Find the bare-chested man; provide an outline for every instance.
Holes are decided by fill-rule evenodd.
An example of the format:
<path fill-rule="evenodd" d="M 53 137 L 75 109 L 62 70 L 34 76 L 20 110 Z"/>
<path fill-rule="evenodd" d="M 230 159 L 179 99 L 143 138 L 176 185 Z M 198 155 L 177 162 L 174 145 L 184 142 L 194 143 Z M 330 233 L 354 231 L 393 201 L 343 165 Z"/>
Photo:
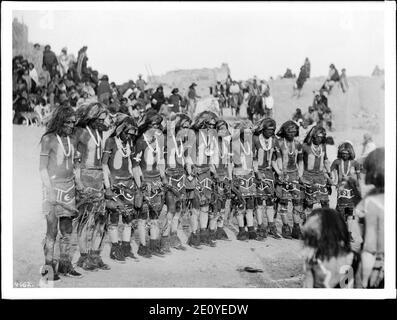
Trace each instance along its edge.
<path fill-rule="evenodd" d="M 240 122 L 234 130 L 232 141 L 233 161 L 233 181 L 241 197 L 235 199 L 235 205 L 237 208 L 237 218 L 239 229 L 237 239 L 243 241 L 250 239 L 256 240 L 260 240 L 264 238 L 258 236 L 254 228 L 254 218 L 253 214 L 255 207 L 256 188 L 253 161 L 252 123 L 248 122 Z"/>
<path fill-rule="evenodd" d="M 169 188 L 166 192 L 165 197 L 165 202 L 167 206 L 167 225 L 162 236 L 162 248 L 168 251 L 170 247 L 180 250 L 186 250 L 178 236 L 177 232 L 182 210 L 186 208 L 186 166 L 191 165 L 185 157 L 189 138 L 189 131 L 194 136 L 194 132 L 189 130 L 191 125 L 191 120 L 186 114 L 178 114 L 174 124 L 169 123 L 167 130 L 167 152 L 165 174 Z"/>
<path fill-rule="evenodd" d="M 278 176 L 282 175 L 277 161 L 281 156 L 278 141 L 275 136 L 276 122 L 270 118 L 265 118 L 258 123 L 256 133 L 253 137 L 253 144 L 254 150 L 257 160 L 254 164 L 254 168 L 259 182 L 257 186 L 257 191 L 258 195 L 257 200 L 256 212 L 258 227 L 257 233 L 261 236 L 265 238 L 269 233 L 273 238 L 280 239 L 274 220 L 275 212 L 275 202 L 276 198 L 275 193 L 275 171 Z M 264 217 L 267 221 L 267 227 L 264 223 Z"/>
<path fill-rule="evenodd" d="M 226 205 L 229 200 L 230 202 L 231 192 L 232 171 L 231 152 L 230 154 L 231 134 L 227 122 L 223 120 L 218 120 L 216 124 L 216 128 L 218 136 L 217 139 L 216 151 L 211 160 L 211 169 L 215 182 L 215 186 L 216 200 L 211 204 L 212 208 L 211 210 L 214 215 L 213 219 L 210 219 L 210 230 L 216 230 L 216 233 L 210 232 L 210 236 L 214 240 L 228 240 L 228 237 L 224 229 L 224 223 L 227 218 Z"/>
<path fill-rule="evenodd" d="M 116 118 L 114 131 L 105 142 L 105 147 L 102 160 L 104 175 L 104 180 L 106 191 L 105 196 L 113 205 L 108 209 L 110 217 L 110 223 L 108 227 L 108 232 L 112 246 L 111 244 L 110 258 L 118 262 L 124 263 L 126 258 L 136 259 L 131 250 L 131 238 L 132 222 L 136 215 L 134 196 L 136 192 L 136 188 L 132 173 L 132 168 L 131 157 L 133 145 L 133 141 L 137 134 L 138 127 L 133 119 L 125 114 L 119 113 Z M 122 218 L 123 225 L 122 238 L 119 237 L 119 225 L 120 215 Z"/>
<path fill-rule="evenodd" d="M 47 223 L 47 229 L 44 247 L 46 270 L 42 270 L 47 273 L 49 268 L 53 268 L 53 281 L 59 280 L 59 274 L 75 277 L 81 277 L 81 274 L 74 270 L 71 261 L 72 259 L 70 251 L 71 246 L 72 220 L 77 213 L 75 199 L 75 178 L 73 161 L 75 156 L 75 150 L 76 144 L 74 136 L 72 135 L 76 119 L 73 109 L 68 107 L 64 107 L 56 110 L 48 124 L 47 129 L 41 140 L 40 165 L 40 172 L 43 185 L 43 211 L 46 217 Z M 60 256 L 59 265 L 57 270 L 54 258 L 54 248 L 58 230 L 58 223 L 61 235 L 59 242 L 60 246 Z"/>
<path fill-rule="evenodd" d="M 77 265 L 86 270 L 92 270 L 99 269 L 108 270 L 111 268 L 102 261 L 100 254 L 105 231 L 105 226 L 108 218 L 106 213 L 104 191 L 104 180 L 102 167 L 103 143 L 103 132 L 108 130 L 108 113 L 105 107 L 99 103 L 92 103 L 77 110 L 77 128 L 76 132 L 77 150 L 80 155 L 80 169 L 76 176 L 78 182 L 83 186 L 82 190 L 77 193 L 79 197 L 78 202 L 79 213 L 78 222 L 78 234 L 80 250 L 80 257 Z"/>
<path fill-rule="evenodd" d="M 305 186 L 305 196 L 304 205 L 305 215 L 303 216 L 304 221 L 311 212 L 315 203 L 320 203 L 322 207 L 329 207 L 329 195 L 328 193 L 331 189 L 330 165 L 326 151 L 326 132 L 324 128 L 319 126 L 315 126 L 310 131 L 306 137 L 303 144 L 303 154 L 304 170 L 302 180 Z"/>
<path fill-rule="evenodd" d="M 161 247 L 161 232 L 159 224 L 159 218 L 164 202 L 164 196 L 163 183 L 165 182 L 163 153 L 164 151 L 164 141 L 162 133 L 162 117 L 156 113 L 148 116 L 145 122 L 143 132 L 138 136 L 132 162 L 134 180 L 138 187 L 142 190 L 144 199 L 142 207 L 138 209 L 138 229 L 140 240 L 140 245 L 138 251 L 138 255 L 145 257 L 151 257 L 151 255 L 155 255 L 159 257 L 164 257 L 165 252 Z M 150 222 L 150 237 L 149 246 L 146 245 L 146 223 Z"/>
<path fill-rule="evenodd" d="M 210 157 L 215 153 L 213 140 L 216 136 L 216 132 L 215 128 L 217 117 L 215 113 L 204 111 L 197 115 L 192 128 L 195 132 L 196 136 L 196 142 L 195 147 L 196 151 L 195 164 L 193 167 L 192 173 L 196 181 L 196 185 L 195 196 L 193 200 L 193 205 L 191 219 L 191 226 L 192 232 L 187 243 L 195 248 L 203 245 L 214 247 L 217 245 L 214 240 L 210 238 L 210 233 L 215 233 L 215 225 L 209 225 L 209 220 L 214 219 L 212 212 L 209 212 L 212 198 L 213 182 L 211 178 L 210 163 Z"/>
<path fill-rule="evenodd" d="M 300 225 L 304 195 L 304 192 L 300 183 L 300 178 L 303 171 L 303 167 L 302 144 L 298 141 L 299 131 L 298 125 L 294 121 L 290 120 L 282 125 L 276 135 L 280 138 L 278 142 L 280 148 L 281 158 L 279 167 L 283 169 L 279 178 L 279 182 L 276 190 L 279 203 L 279 212 L 283 224 L 282 229 L 282 236 L 287 239 L 293 238 L 298 239 L 300 238 Z M 293 222 L 293 229 L 291 230 L 287 216 L 288 210 L 288 202 L 292 200 L 293 210 L 292 214 Z"/>
<path fill-rule="evenodd" d="M 330 169 L 331 171 L 333 183 L 337 186 L 337 201 L 336 210 L 343 215 L 348 226 L 349 232 L 352 232 L 352 222 L 356 217 L 355 208 L 361 200 L 361 194 L 359 186 L 359 182 L 361 178 L 360 169 L 360 164 L 355 159 L 355 152 L 353 146 L 350 142 L 346 141 L 339 145 L 337 157 L 333 162 Z"/>

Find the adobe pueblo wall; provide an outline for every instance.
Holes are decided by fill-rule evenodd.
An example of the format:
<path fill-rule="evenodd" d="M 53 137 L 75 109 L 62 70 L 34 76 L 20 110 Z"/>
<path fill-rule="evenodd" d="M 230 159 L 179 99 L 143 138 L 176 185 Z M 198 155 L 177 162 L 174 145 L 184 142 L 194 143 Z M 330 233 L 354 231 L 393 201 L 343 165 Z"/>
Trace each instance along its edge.
<path fill-rule="evenodd" d="M 197 85 L 196 89 L 199 95 L 204 96 L 209 95 L 209 87 L 214 86 L 217 81 L 225 81 L 230 72 L 228 64 L 224 63 L 219 68 L 208 68 L 185 70 L 176 70 L 170 71 L 160 76 L 152 76 L 148 78 L 148 82 L 154 87 L 161 84 L 163 85 L 166 94 L 174 88 L 179 88 L 181 93 L 187 93 L 189 87 L 194 81 Z"/>

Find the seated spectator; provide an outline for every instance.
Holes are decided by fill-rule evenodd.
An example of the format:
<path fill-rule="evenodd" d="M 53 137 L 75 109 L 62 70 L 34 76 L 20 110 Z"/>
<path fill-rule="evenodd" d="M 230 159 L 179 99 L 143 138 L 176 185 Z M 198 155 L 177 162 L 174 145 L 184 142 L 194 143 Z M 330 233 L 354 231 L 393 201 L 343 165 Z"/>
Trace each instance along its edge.
<path fill-rule="evenodd" d="M 316 123 L 306 118 L 302 118 L 304 119 L 300 119 L 297 121 L 299 125 L 299 135 L 298 140 L 302 143 L 303 143 L 307 135 L 310 131 L 316 124 Z"/>
<path fill-rule="evenodd" d="M 42 71 L 39 75 L 39 86 L 47 88 L 50 81 L 51 81 L 51 77 L 49 71 L 47 69 L 46 65 L 43 65 L 42 67 Z"/>
<path fill-rule="evenodd" d="M 286 79 L 290 78 L 294 78 L 294 74 L 293 76 L 291 69 L 287 68 L 287 69 L 284 75 L 283 74 L 283 78 L 287 78 Z"/>
<path fill-rule="evenodd" d="M 163 92 L 163 88 L 164 87 L 160 86 L 156 89 L 156 92 L 152 95 L 151 100 L 151 107 L 158 112 L 159 111 L 161 106 L 166 102 L 165 99 L 165 97 Z"/>
<path fill-rule="evenodd" d="M 73 81 L 75 84 L 79 82 L 79 80 L 76 69 L 74 64 L 72 64 L 72 66 L 68 69 L 67 73 L 67 77 L 69 81 Z"/>
<path fill-rule="evenodd" d="M 49 104 L 47 104 L 45 100 L 41 98 L 40 98 L 37 105 L 35 106 L 34 111 L 39 115 L 40 119 L 42 125 L 45 125 L 49 119 L 49 118 L 51 114 L 51 109 Z"/>
<path fill-rule="evenodd" d="M 27 85 L 26 80 L 22 77 L 24 76 L 22 76 L 17 79 L 16 88 L 15 92 L 16 91 L 17 92 L 21 92 L 25 90 L 27 90 Z"/>
<path fill-rule="evenodd" d="M 319 122 L 319 118 L 318 113 L 315 109 L 314 107 L 310 106 L 309 105 L 308 110 L 303 116 L 304 120 L 308 122 L 308 125 L 316 124 Z"/>
<path fill-rule="evenodd" d="M 178 88 L 174 88 L 171 92 L 171 94 L 168 99 L 168 103 L 173 106 L 171 107 L 170 107 L 169 111 L 175 113 L 181 112 L 180 111 L 180 109 L 183 99 L 181 95 L 179 95 L 179 90 Z"/>
<path fill-rule="evenodd" d="M 297 108 L 295 112 L 292 117 L 292 120 L 296 122 L 298 122 L 300 120 L 304 121 L 303 120 L 303 116 L 302 112 L 300 108 Z"/>
<path fill-rule="evenodd" d="M 66 84 L 65 84 L 63 79 L 60 79 L 57 85 L 58 94 L 61 93 L 65 93 L 67 92 L 67 88 Z"/>
<path fill-rule="evenodd" d="M 87 80 L 84 83 L 82 90 L 88 94 L 88 97 L 91 97 L 95 96 L 95 89 L 94 91 L 93 86 L 91 82 Z"/>
<path fill-rule="evenodd" d="M 129 108 L 127 104 L 128 100 L 127 98 L 123 97 L 120 99 L 120 103 L 119 112 L 129 115 L 131 115 L 129 111 Z"/>
<path fill-rule="evenodd" d="M 13 107 L 14 113 L 13 123 L 16 124 L 23 124 L 25 119 L 23 115 L 23 113 L 31 112 L 32 110 L 29 105 L 28 102 L 27 98 L 23 97 L 20 97 L 16 102 Z"/>
<path fill-rule="evenodd" d="M 75 84 L 73 80 L 70 80 L 67 74 L 65 74 L 61 79 L 66 86 L 67 90 L 68 89 L 71 87 L 75 86 Z"/>
<path fill-rule="evenodd" d="M 110 85 L 110 89 L 111 87 L 112 94 L 111 94 L 114 99 L 119 98 L 121 96 L 120 92 L 115 83 L 116 82 L 111 82 Z"/>
<path fill-rule="evenodd" d="M 331 64 L 330 67 L 329 71 L 328 76 L 322 88 L 323 89 L 330 93 L 335 84 L 340 81 L 340 78 L 339 73 L 334 64 Z"/>
<path fill-rule="evenodd" d="M 141 110 L 138 105 L 133 105 L 135 106 L 131 106 L 131 108 L 130 112 L 131 116 L 136 120 L 134 121 L 138 121 L 141 116 Z"/>
<path fill-rule="evenodd" d="M 69 93 L 69 103 L 71 107 L 76 108 L 77 104 L 78 101 L 80 97 L 75 87 L 71 87 Z"/>
<path fill-rule="evenodd" d="M 120 112 L 120 102 L 116 99 L 112 97 L 110 97 L 109 100 L 109 104 L 108 109 L 111 114 L 115 114 L 119 112 Z"/>
<path fill-rule="evenodd" d="M 101 77 L 99 85 L 97 90 L 98 100 L 98 101 L 103 103 L 107 105 L 109 105 L 109 98 L 111 97 L 112 93 L 111 87 L 110 87 L 109 83 L 109 79 L 107 75 L 105 75 Z"/>
<path fill-rule="evenodd" d="M 90 99 L 90 98 L 87 92 L 86 91 L 82 91 L 80 95 L 80 97 L 77 101 L 76 106 L 77 108 L 81 107 L 81 106 L 89 103 Z"/>

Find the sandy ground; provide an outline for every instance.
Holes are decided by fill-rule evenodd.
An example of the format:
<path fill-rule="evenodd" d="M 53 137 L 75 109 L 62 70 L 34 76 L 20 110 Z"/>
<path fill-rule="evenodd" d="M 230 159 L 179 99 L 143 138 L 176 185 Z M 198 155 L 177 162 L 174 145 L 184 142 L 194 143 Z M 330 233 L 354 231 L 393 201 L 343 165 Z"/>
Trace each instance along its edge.
<path fill-rule="evenodd" d="M 219 241 L 216 248 L 204 247 L 200 251 L 189 247 L 185 252 L 173 251 L 171 255 L 162 258 L 154 257 L 150 259 L 140 258 L 139 262 L 129 261 L 125 264 L 117 264 L 109 259 L 109 245 L 107 239 L 104 247 L 103 256 L 105 262 L 110 264 L 112 269 L 108 271 L 87 272 L 82 271 L 84 278 L 80 279 L 63 278 L 56 287 L 233 287 L 237 288 L 250 287 L 300 287 L 303 279 L 302 270 L 303 262 L 300 256 L 301 242 L 296 240 L 277 240 L 269 238 L 262 242 L 255 241 L 243 242 L 235 240 L 235 232 L 227 230 L 232 241 Z M 43 130 L 39 128 L 29 128 L 21 126 L 13 126 L 13 257 L 14 283 L 27 282 L 34 287 L 38 286 L 40 267 L 44 260 L 42 244 L 45 234 L 45 219 L 41 212 L 41 185 L 38 168 L 39 164 L 39 141 Z M 384 92 L 382 88 L 383 78 L 356 77 L 351 79 L 349 92 L 343 95 L 338 87 L 329 98 L 329 103 L 335 114 L 335 131 L 331 133 L 337 144 L 348 138 L 357 147 L 361 141 L 363 133 L 369 130 L 374 136 L 375 141 L 379 146 L 384 145 L 383 123 L 384 119 Z M 291 98 L 293 80 L 277 80 L 270 83 L 275 102 L 275 117 L 278 122 L 285 121 L 299 106 L 304 112 L 312 101 L 312 91 L 320 87 L 324 79 L 318 78 L 309 80 L 305 85 L 302 98 Z M 250 273 L 237 271 L 247 266 L 263 269 L 263 273 Z M 186 236 L 181 228 L 180 237 L 186 242 Z M 335 191 L 331 199 L 331 206 L 335 206 Z M 133 249 L 136 253 L 137 247 L 133 242 Z M 79 258 L 76 251 L 74 262 Z M 358 146 L 356 153 L 361 152 Z"/>

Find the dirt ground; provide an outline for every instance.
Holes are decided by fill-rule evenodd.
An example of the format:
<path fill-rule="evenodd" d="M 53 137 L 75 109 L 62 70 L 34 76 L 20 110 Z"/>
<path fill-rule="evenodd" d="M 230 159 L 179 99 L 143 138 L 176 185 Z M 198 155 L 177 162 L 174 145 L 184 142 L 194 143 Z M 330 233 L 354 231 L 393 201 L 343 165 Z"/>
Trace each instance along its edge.
<path fill-rule="evenodd" d="M 303 263 L 300 253 L 302 247 L 300 241 L 283 239 L 279 240 L 269 238 L 262 242 L 257 241 L 241 242 L 236 240 L 234 231 L 227 230 L 231 241 L 219 241 L 216 248 L 204 247 L 200 250 L 188 247 L 186 252 L 174 251 L 164 258 L 154 257 L 150 259 L 139 258 L 139 262 L 129 261 L 125 264 L 118 264 L 109 259 L 109 244 L 106 242 L 103 252 L 104 261 L 110 264 L 112 270 L 106 271 L 88 272 L 82 271 L 84 278 L 80 279 L 63 278 L 55 287 L 222 287 L 245 288 L 272 287 L 293 288 L 301 286 L 303 277 L 302 271 Z M 13 126 L 13 255 L 14 285 L 25 281 L 37 288 L 39 280 L 39 270 L 44 261 L 42 244 L 45 234 L 45 219 L 41 212 L 41 183 L 38 169 L 39 163 L 39 142 L 43 129 L 23 126 Z M 337 145 L 348 138 L 356 147 L 356 155 L 361 152 L 362 135 L 366 132 L 371 132 L 378 147 L 384 145 L 384 102 L 383 77 L 355 77 L 350 80 L 350 91 L 343 95 L 338 87 L 329 98 L 329 105 L 333 109 L 335 121 L 335 131 L 331 133 Z M 312 91 L 320 87 L 324 78 L 311 79 L 305 84 L 302 98 L 291 98 L 292 92 L 293 80 L 276 80 L 269 83 L 275 102 L 275 118 L 278 123 L 288 120 L 298 106 L 305 112 L 312 101 Z M 250 273 L 237 271 L 247 266 L 262 269 L 264 273 Z M 183 241 L 188 240 L 182 228 L 179 234 Z M 331 198 L 331 206 L 335 206 L 335 190 Z M 137 247 L 133 241 L 133 249 L 136 253 Z M 74 262 L 79 258 L 76 250 Z"/>

